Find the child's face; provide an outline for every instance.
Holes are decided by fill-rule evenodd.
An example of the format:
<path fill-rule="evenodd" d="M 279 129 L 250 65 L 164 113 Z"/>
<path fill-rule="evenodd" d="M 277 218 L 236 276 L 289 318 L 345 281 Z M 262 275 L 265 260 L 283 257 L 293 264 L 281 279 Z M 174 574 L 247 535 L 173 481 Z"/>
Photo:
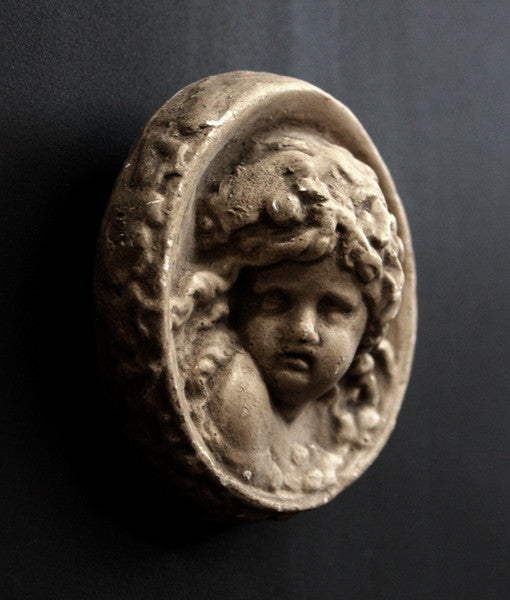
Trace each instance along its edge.
<path fill-rule="evenodd" d="M 251 290 L 247 290 L 243 309 L 240 313 L 239 332 L 244 345 L 256 361 L 274 398 L 290 408 L 298 408 L 308 401 L 318 399 L 333 387 L 348 369 L 353 359 L 366 326 L 367 310 L 362 298 L 359 284 L 349 272 L 339 269 L 334 257 L 329 256 L 317 261 L 305 263 L 286 261 L 269 267 L 257 269 L 251 278 Z"/>

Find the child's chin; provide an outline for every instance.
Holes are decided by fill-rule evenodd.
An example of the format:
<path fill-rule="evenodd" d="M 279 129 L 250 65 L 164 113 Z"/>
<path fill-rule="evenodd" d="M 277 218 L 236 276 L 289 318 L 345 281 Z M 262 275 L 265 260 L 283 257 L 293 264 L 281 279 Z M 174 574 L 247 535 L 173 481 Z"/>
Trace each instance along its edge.
<path fill-rule="evenodd" d="M 310 379 L 308 375 L 304 373 L 291 371 L 280 371 L 275 378 L 271 387 L 272 394 L 281 402 L 289 406 L 299 406 L 313 399 L 314 397 L 313 390 L 310 384 Z"/>
<path fill-rule="evenodd" d="M 312 402 L 320 399 L 333 390 L 337 381 L 333 380 L 327 382 L 323 381 L 319 384 L 310 380 L 311 379 L 306 373 L 291 371 L 279 371 L 274 378 L 269 387 L 273 399 L 289 407 L 297 407 L 305 405 L 308 402 Z"/>

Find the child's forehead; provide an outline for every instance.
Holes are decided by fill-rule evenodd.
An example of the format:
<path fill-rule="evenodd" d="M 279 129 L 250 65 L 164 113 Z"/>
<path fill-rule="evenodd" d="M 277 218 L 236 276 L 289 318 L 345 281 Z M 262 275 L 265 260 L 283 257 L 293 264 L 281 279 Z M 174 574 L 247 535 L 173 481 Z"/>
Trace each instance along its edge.
<path fill-rule="evenodd" d="M 301 294 L 332 293 L 338 294 L 343 293 L 349 288 L 358 289 L 360 284 L 355 277 L 338 262 L 336 255 L 329 255 L 316 261 L 302 262 L 289 260 L 280 262 L 272 266 L 254 269 L 252 273 L 252 290 L 256 293 L 261 293 L 273 289 L 277 289 L 297 292 Z"/>

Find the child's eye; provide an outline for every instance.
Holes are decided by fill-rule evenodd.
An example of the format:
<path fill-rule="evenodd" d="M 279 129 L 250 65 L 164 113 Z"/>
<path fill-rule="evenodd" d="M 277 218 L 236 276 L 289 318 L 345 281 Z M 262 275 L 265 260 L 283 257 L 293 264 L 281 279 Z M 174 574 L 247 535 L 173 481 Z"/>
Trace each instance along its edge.
<path fill-rule="evenodd" d="M 330 296 L 326 296 L 320 300 L 318 307 L 318 313 L 328 319 L 333 319 L 336 317 L 346 316 L 352 313 L 354 309 L 354 306 L 340 298 Z"/>
<path fill-rule="evenodd" d="M 262 311 L 272 313 L 281 312 L 285 310 L 288 304 L 287 299 L 284 293 L 279 290 L 271 290 L 261 296 L 260 303 L 260 308 Z"/>

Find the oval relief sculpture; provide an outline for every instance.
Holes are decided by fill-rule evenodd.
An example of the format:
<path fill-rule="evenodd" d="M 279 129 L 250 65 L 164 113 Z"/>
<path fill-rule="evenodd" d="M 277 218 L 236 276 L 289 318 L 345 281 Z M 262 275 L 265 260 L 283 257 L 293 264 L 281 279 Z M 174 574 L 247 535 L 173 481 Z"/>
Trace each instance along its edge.
<path fill-rule="evenodd" d="M 98 249 L 96 292 L 101 362 L 110 383 L 111 394 L 129 437 L 137 442 L 162 476 L 216 515 L 252 519 L 291 513 L 325 504 L 360 475 L 377 456 L 393 428 L 408 379 L 415 336 L 415 280 L 412 250 L 405 216 L 390 175 L 368 135 L 349 110 L 326 93 L 300 80 L 263 73 L 237 72 L 211 77 L 186 87 L 164 105 L 145 126 L 121 172 L 105 215 Z"/>

